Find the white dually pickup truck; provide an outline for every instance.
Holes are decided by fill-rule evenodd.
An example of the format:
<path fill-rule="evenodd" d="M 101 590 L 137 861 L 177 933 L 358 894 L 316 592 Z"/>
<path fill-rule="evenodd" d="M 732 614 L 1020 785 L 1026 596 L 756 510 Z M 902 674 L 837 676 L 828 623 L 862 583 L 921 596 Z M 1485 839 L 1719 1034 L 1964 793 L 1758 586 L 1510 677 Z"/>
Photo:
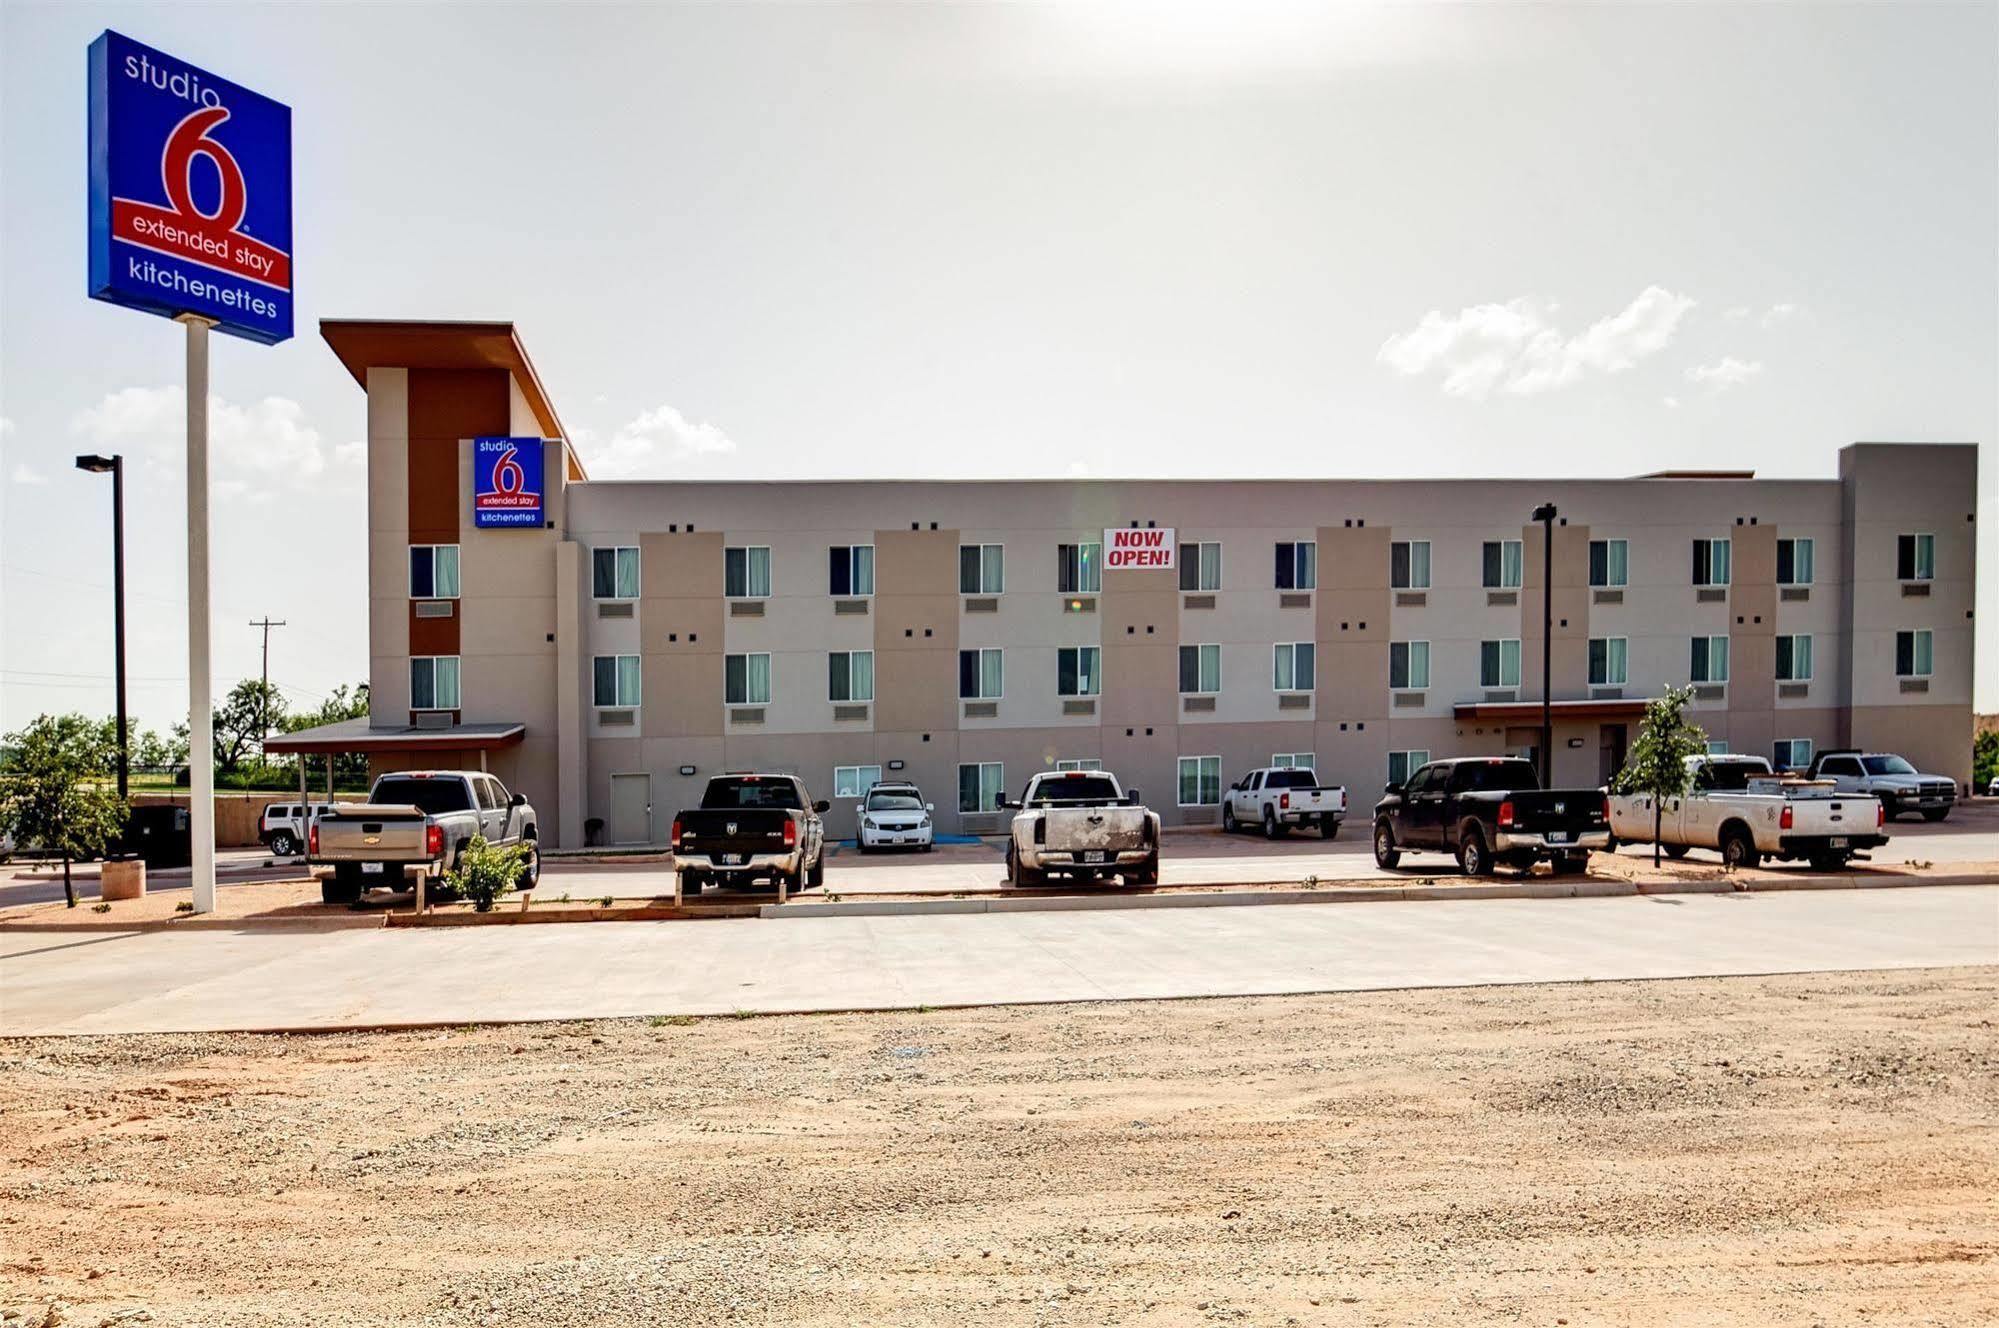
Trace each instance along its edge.
<path fill-rule="evenodd" d="M 1079 880 L 1118 875 L 1126 885 L 1151 886 L 1158 884 L 1160 816 L 1141 805 L 1137 791 L 1123 792 L 1115 776 L 1102 770 L 1042 772 L 1030 777 L 1020 801 L 1001 800 L 1001 807 L 1015 809 L 1006 852 L 1008 879 L 1017 886 L 1044 885 L 1050 873 L 1062 873 Z"/>
<path fill-rule="evenodd" d="M 1765 856 L 1782 860 L 1806 859 L 1817 870 L 1838 870 L 1860 852 L 1887 844 L 1881 803 L 1871 796 L 1839 793 L 1831 781 L 1810 781 L 1774 775 L 1763 758 L 1743 755 L 1701 755 L 1687 758 L 1693 785 L 1685 798 L 1665 800 L 1659 820 L 1658 839 L 1665 851 L 1676 859 L 1696 847 L 1718 850 L 1727 865 L 1753 869 Z M 1649 794 L 1617 794 L 1609 798 L 1612 842 L 1651 843 L 1654 837 L 1655 802 Z"/>

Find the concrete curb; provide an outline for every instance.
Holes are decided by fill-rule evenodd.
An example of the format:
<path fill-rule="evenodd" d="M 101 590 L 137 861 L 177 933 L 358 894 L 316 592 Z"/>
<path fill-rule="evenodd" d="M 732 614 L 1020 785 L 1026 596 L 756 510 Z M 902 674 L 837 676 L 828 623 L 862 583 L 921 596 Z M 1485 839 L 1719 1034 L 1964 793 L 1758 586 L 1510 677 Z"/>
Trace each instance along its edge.
<path fill-rule="evenodd" d="M 1208 893 L 1064 895 L 951 899 L 867 900 L 760 905 L 756 916 L 770 919 L 1151 909 L 1454 900 L 1601 898 L 1686 894 L 1727 894 L 1808 890 L 1920 888 L 1991 884 L 1991 876 L 1970 874 L 1875 879 L 1846 873 L 1748 881 L 1728 879 L 1658 882 L 1599 880 L 1526 881 L 1484 884 L 1303 890 L 1218 890 Z"/>

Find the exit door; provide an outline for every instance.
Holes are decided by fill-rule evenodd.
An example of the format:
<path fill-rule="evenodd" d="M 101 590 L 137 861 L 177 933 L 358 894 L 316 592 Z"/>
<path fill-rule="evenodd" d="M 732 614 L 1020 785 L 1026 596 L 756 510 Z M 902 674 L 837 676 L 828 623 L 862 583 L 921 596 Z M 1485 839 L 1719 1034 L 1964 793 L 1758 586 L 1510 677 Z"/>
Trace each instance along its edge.
<path fill-rule="evenodd" d="M 615 845 L 646 845 L 652 843 L 651 775 L 641 774 L 615 774 L 611 776 L 611 842 Z"/>
<path fill-rule="evenodd" d="M 1628 737 L 1627 726 L 1622 724 L 1605 724 L 1600 726 L 1600 748 L 1599 783 L 1608 786 L 1625 766 L 1628 754 Z"/>

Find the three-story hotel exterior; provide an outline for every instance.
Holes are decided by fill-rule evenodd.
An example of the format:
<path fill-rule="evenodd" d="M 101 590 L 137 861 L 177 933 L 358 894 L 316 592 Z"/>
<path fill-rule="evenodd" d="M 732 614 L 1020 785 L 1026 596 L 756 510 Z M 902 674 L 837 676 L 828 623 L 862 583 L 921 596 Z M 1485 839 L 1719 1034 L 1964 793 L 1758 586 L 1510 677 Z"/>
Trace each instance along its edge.
<path fill-rule="evenodd" d="M 1533 508 L 1553 502 L 1552 763 L 1558 784 L 1596 784 L 1621 763 L 1646 698 L 1691 682 L 1697 719 L 1715 744 L 1797 765 L 1824 746 L 1884 747 L 1962 783 L 1970 777 L 1976 447 L 1861 443 L 1839 450 L 1837 479 L 1757 479 L 1745 472 L 1570 480 L 590 482 L 510 324 L 326 322 L 322 334 L 367 393 L 371 719 L 300 737 L 307 748 L 368 751 L 376 768 L 485 765 L 539 806 L 546 838 L 560 845 L 658 843 L 712 773 L 751 769 L 795 772 L 833 805 L 828 834 L 851 835 L 856 797 L 876 778 L 919 782 L 946 832 L 995 832 L 994 795 L 1062 762 L 1109 766 L 1173 824 L 1213 824 L 1227 782 L 1254 766 L 1308 761 L 1364 808 L 1387 780 L 1433 756 L 1535 751 L 1540 741 L 1543 547 Z M 473 438 L 538 437 L 544 493 L 539 525 L 475 525 Z M 1171 567 L 1106 568 L 1106 532 L 1138 528 L 1175 551 Z"/>

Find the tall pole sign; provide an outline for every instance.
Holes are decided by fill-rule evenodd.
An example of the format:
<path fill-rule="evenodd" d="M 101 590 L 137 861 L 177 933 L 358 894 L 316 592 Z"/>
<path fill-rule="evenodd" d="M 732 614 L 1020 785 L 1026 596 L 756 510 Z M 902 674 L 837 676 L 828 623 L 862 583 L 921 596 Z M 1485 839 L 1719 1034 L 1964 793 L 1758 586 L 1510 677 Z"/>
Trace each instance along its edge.
<path fill-rule="evenodd" d="M 89 185 L 88 294 L 97 299 L 174 319 L 185 327 L 188 539 L 191 828 L 195 911 L 212 912 L 215 903 L 212 697 L 209 618 L 208 335 L 210 328 L 266 345 L 288 340 L 293 331 L 291 132 L 289 107 L 109 30 L 88 49 Z"/>

